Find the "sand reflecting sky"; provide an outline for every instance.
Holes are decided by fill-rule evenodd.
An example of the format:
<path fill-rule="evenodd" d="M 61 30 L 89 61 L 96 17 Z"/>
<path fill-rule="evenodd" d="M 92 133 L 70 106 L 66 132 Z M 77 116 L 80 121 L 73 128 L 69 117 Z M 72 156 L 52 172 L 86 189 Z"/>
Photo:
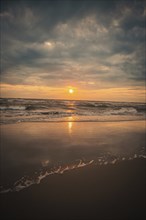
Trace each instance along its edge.
<path fill-rule="evenodd" d="M 61 173 L 65 170 L 72 169 L 72 167 L 80 167 L 94 161 L 95 164 L 106 164 L 110 163 L 113 164 L 117 161 L 138 157 L 145 156 L 145 121 L 108 122 L 71 122 L 45 123 L 21 123 L 5 125 L 1 125 L 1 167 L 2 185 L 12 184 L 13 183 L 26 175 L 28 175 L 32 182 L 32 176 L 36 175 L 40 176 L 40 172 L 47 169 L 47 172 L 54 170 Z"/>

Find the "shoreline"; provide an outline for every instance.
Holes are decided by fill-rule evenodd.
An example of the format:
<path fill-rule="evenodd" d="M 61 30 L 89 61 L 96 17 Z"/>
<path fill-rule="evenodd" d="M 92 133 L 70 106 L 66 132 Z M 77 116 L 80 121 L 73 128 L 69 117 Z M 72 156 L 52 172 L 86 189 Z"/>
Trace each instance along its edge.
<path fill-rule="evenodd" d="M 146 193 L 146 159 L 138 157 L 145 154 L 145 121 L 123 121 L 121 122 L 108 122 L 104 123 L 100 122 L 95 123 L 91 122 L 86 124 L 84 122 L 46 123 L 42 122 L 37 124 L 33 122 L 24 123 L 8 124 L 1 126 L 1 160 L 1 183 L 4 187 L 8 184 L 15 187 L 15 180 L 23 178 L 22 185 L 28 180 L 35 181 L 38 175 L 43 174 L 47 170 L 61 166 L 60 172 L 47 176 L 39 182 L 24 189 L 18 192 L 0 193 L 0 199 L 1 215 L 4 219 L 34 219 L 43 220 L 47 219 L 52 220 L 88 220 L 92 219 L 111 220 L 126 220 L 133 219 L 140 220 L 145 219 Z M 62 169 L 66 170 L 65 166 L 78 164 L 79 159 L 83 159 L 84 163 L 94 160 L 94 162 L 98 161 L 99 165 L 92 163 L 81 168 L 82 164 L 78 165 L 79 168 L 67 171 L 62 174 Z M 132 156 L 134 159 L 126 160 Z M 112 161 L 118 161 L 111 165 Z M 25 177 L 30 177 L 30 179 L 25 179 Z"/>
<path fill-rule="evenodd" d="M 126 120 L 127 119 L 119 120 L 113 120 L 109 121 L 111 120 L 108 121 L 104 120 L 102 121 L 98 120 L 100 121 L 96 120 L 98 121 L 94 120 L 95 121 L 89 120 L 91 121 L 87 120 L 87 121 L 84 120 L 80 121 L 82 120 L 78 121 L 72 120 L 56 121 L 55 120 L 53 121 L 54 120 L 50 121 L 20 121 L 8 123 L 0 123 L 0 126 L 7 125 L 17 124 L 24 123 L 63 123 L 72 122 L 77 123 L 75 122 L 80 123 L 80 122 L 93 123 L 100 123 L 100 122 L 104 123 L 108 123 L 112 122 L 110 123 L 126 122 L 136 122 L 141 121 L 139 122 L 143 121 L 146 122 L 146 118 L 141 118 L 143 119 L 133 119 L 135 120 L 131 119 L 132 120 L 128 119 Z"/>
<path fill-rule="evenodd" d="M 19 192 L 15 192 L 4 194 L 0 194 L 1 202 L 1 214 L 6 220 L 9 215 L 13 219 L 51 219 L 70 219 L 74 220 L 83 219 L 100 219 L 104 220 L 113 219 L 122 219 L 126 220 L 131 219 L 145 219 L 146 210 L 145 209 L 146 201 L 145 192 L 146 176 L 145 172 L 146 166 L 146 160 L 137 158 L 130 161 L 122 161 L 118 164 L 103 166 L 90 165 L 79 169 L 72 170 L 68 172 L 65 172 L 61 175 L 54 175 L 46 177 L 40 184 L 30 187 Z"/>
<path fill-rule="evenodd" d="M 145 157 L 145 122 L 141 121 L 132 121 L 128 122 L 110 122 L 104 123 L 100 122 L 96 123 L 91 122 L 86 124 L 83 122 L 78 123 L 74 122 L 56 123 L 46 123 L 42 122 L 38 123 L 22 123 L 10 124 L 1 126 L 1 192 L 8 189 L 15 190 L 36 184 L 41 179 L 53 173 L 60 172 L 60 173 L 67 169 L 72 169 L 72 167 L 78 167 L 87 164 L 92 160 L 94 164 L 105 165 L 118 162 L 118 161 L 131 159 L 136 157 L 139 158 L 143 156 Z"/>

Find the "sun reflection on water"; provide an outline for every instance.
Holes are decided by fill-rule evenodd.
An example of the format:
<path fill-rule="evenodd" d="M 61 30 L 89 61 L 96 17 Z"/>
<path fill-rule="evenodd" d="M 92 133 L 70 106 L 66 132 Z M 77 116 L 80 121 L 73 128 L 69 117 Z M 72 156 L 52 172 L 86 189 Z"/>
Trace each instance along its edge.
<path fill-rule="evenodd" d="M 68 129 L 70 135 L 72 132 L 72 130 L 73 122 L 68 122 Z"/>
<path fill-rule="evenodd" d="M 72 134 L 73 122 L 73 117 L 71 116 L 69 117 L 68 118 L 68 130 L 69 134 Z"/>

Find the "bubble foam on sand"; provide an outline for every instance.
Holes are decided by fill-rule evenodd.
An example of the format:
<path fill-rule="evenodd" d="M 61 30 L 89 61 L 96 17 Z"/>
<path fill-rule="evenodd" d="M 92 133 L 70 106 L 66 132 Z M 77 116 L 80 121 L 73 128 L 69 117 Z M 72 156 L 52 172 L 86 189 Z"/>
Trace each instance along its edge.
<path fill-rule="evenodd" d="M 14 184 L 11 188 L 4 189 L 4 187 L 1 187 L 1 189 L 0 193 L 17 192 L 18 192 L 35 184 L 40 184 L 41 181 L 45 178 L 50 175 L 59 174 L 63 174 L 64 172 L 84 167 L 92 164 L 100 166 L 106 166 L 110 164 L 113 165 L 122 161 L 131 160 L 139 158 L 143 158 L 146 159 L 146 155 L 140 154 L 141 155 L 134 154 L 133 156 L 129 157 L 114 157 L 116 158 L 110 157 L 100 156 L 95 160 L 91 160 L 87 162 L 80 160 L 79 163 L 70 165 L 54 167 L 52 170 L 44 170 L 42 169 L 41 171 L 33 173 L 36 175 L 32 176 L 25 176 L 21 178 L 17 181 Z"/>
<path fill-rule="evenodd" d="M 67 171 L 75 169 L 84 167 L 93 163 L 95 161 L 93 160 L 92 160 L 88 162 L 84 163 L 81 159 L 78 164 L 65 166 L 65 167 L 60 166 L 56 169 L 55 167 L 52 171 L 40 171 L 42 172 L 38 173 L 38 176 L 33 179 L 33 177 L 23 177 L 14 183 L 14 186 L 11 188 L 1 190 L 0 194 L 1 193 L 14 192 L 18 192 L 24 189 L 25 188 L 27 188 L 31 186 L 31 185 L 38 184 L 45 178 L 50 175 L 57 174 L 62 174 Z"/>

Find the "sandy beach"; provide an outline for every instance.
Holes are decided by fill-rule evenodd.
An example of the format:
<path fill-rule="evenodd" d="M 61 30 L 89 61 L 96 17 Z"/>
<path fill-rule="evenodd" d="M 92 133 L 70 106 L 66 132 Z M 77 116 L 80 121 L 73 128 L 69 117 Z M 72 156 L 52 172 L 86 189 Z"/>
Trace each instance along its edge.
<path fill-rule="evenodd" d="M 54 123 L 21 123 L 5 125 L 1 125 L 1 159 L 1 185 L 6 186 L 11 188 L 11 192 L 3 193 L 0 194 L 1 202 L 1 216 L 5 219 L 72 219 L 76 220 L 81 219 L 125 219 L 145 219 L 145 187 L 146 183 L 145 168 L 145 159 L 143 155 L 145 144 L 145 121 L 128 121 L 126 122 L 98 122 L 94 123 L 76 122 Z M 33 184 L 24 188 L 18 192 L 19 186 L 15 182 L 27 174 L 32 175 L 31 180 Z M 52 167 L 61 167 L 60 171 L 44 177 L 38 185 L 41 172 L 46 172 L 47 168 L 51 171 Z M 82 160 L 81 166 L 77 168 L 77 164 L 79 164 L 79 160 Z M 63 167 L 68 167 L 68 170 L 62 172 Z M 37 171 L 34 179 L 33 175 Z M 75 169 L 72 168 L 74 164 Z M 24 181 L 21 186 L 24 185 Z M 88 162 L 93 161 L 93 163 Z"/>
<path fill-rule="evenodd" d="M 18 192 L 7 194 L 1 194 L 1 213 L 2 219 L 78 219 L 122 219 L 145 219 L 145 159 L 135 159 L 132 161 L 125 161 L 115 165 L 102 166 L 100 167 L 90 165 L 90 166 L 67 172 L 62 175 L 54 175 L 43 180 L 40 185 L 36 185 L 18 193 Z"/>

